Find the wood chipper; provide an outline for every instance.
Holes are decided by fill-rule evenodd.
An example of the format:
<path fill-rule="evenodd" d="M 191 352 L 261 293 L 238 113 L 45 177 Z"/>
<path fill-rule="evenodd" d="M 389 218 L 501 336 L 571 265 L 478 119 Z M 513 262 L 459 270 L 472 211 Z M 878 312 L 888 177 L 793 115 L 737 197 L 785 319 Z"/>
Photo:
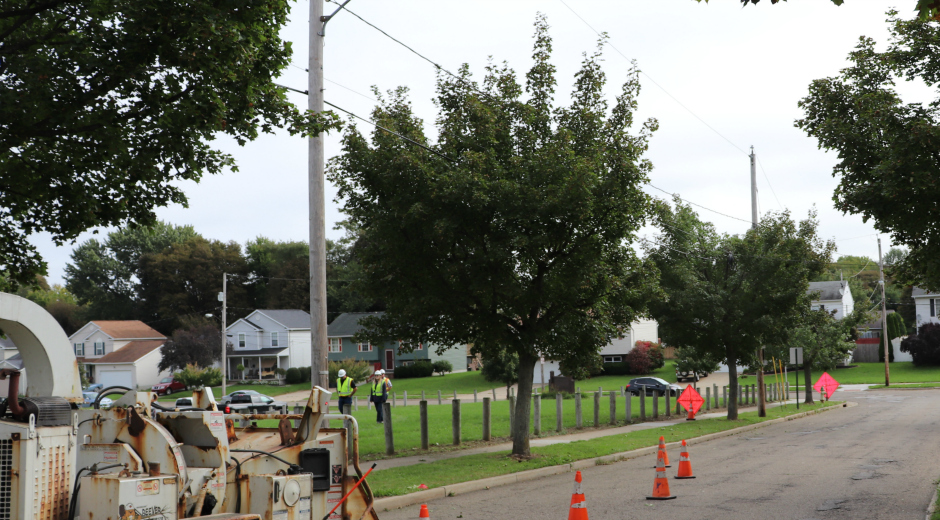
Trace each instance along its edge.
<path fill-rule="evenodd" d="M 373 496 L 358 464 L 358 425 L 350 415 L 328 414 L 330 391 L 314 386 L 302 414 L 227 414 L 217 406 L 211 391 L 199 389 L 193 392 L 193 409 L 177 411 L 158 402 L 154 393 L 116 387 L 105 389 L 98 395 L 124 393 L 105 410 L 96 401 L 92 408 L 83 410 L 77 363 L 62 329 L 43 309 L 25 299 L 0 292 L 0 328 L 12 338 L 22 354 L 29 375 L 26 396 L 12 401 L 0 412 L 0 519 L 83 520 L 205 519 L 320 520 L 338 505 L 329 518 L 340 520 L 379 519 L 372 508 Z M 349 442 L 346 428 L 322 428 L 329 419 L 347 420 L 353 439 Z M 0 377 L 10 376 L 10 395 L 17 395 L 18 372 L 0 372 Z"/>

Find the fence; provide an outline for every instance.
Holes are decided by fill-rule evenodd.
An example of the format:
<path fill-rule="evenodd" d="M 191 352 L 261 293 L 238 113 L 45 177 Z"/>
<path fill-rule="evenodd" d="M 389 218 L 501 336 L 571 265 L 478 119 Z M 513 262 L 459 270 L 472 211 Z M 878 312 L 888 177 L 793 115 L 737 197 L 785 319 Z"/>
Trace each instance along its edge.
<path fill-rule="evenodd" d="M 854 351 L 852 361 L 857 363 L 860 362 L 879 362 L 879 351 L 883 351 L 883 346 L 880 344 L 857 344 Z"/>

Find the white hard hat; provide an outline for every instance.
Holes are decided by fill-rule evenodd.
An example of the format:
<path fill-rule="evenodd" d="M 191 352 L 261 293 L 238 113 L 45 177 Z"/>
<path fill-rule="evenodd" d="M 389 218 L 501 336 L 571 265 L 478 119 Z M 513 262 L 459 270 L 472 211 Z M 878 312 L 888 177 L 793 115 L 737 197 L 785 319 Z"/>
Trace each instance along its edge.
<path fill-rule="evenodd" d="M 384 369 L 380 369 L 381 376 L 382 375 L 384 375 L 386 373 Z"/>
<path fill-rule="evenodd" d="M 344 377 L 346 376 L 346 372 L 344 369 L 340 369 L 338 372 L 338 376 L 340 377 Z"/>
<path fill-rule="evenodd" d="M 376 370 L 374 373 L 374 375 L 382 375 L 382 370 Z"/>

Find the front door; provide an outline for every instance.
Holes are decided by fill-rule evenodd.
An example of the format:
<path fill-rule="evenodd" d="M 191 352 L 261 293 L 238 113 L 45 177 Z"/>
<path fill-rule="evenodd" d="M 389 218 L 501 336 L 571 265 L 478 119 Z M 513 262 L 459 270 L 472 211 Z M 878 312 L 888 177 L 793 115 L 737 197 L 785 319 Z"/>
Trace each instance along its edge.
<path fill-rule="evenodd" d="M 390 372 L 394 372 L 394 350 L 388 349 L 385 354 L 385 370 Z"/>

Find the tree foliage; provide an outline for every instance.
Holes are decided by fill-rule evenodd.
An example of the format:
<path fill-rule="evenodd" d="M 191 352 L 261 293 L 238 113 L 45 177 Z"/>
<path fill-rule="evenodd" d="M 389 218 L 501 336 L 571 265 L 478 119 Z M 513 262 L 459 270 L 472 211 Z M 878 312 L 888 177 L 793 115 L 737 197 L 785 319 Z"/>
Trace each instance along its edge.
<path fill-rule="evenodd" d="M 866 311 L 868 304 L 858 305 L 857 303 L 852 313 L 837 320 L 830 311 L 822 310 L 811 310 L 808 305 L 803 311 L 797 324 L 786 332 L 786 342 L 782 347 L 789 348 L 796 347 L 803 348 L 803 365 L 806 397 L 805 403 L 814 403 L 812 389 L 812 370 L 831 370 L 838 364 L 844 361 L 850 351 L 856 347 L 852 337 L 855 329 L 861 324 L 871 319 L 871 314 Z M 786 359 L 785 354 L 782 350 L 775 353 L 776 357 Z"/>
<path fill-rule="evenodd" d="M 254 307 L 269 309 L 301 309 L 309 312 L 309 246 L 307 242 L 299 241 L 277 242 L 264 237 L 260 237 L 246 243 L 245 252 L 247 267 L 251 277 L 247 287 Z"/>
<path fill-rule="evenodd" d="M 938 19 L 940 16 L 940 1 L 936 0 L 916 0 L 915 9 L 921 19 Z M 743 6 L 747 6 L 748 3 L 757 5 L 761 0 L 739 0 Z M 830 0 L 834 5 L 841 6 L 845 0 Z M 776 4 L 782 0 L 769 0 L 771 4 Z M 695 0 L 701 3 L 703 0 Z M 704 0 L 706 3 L 710 0 Z"/>
<path fill-rule="evenodd" d="M 280 126 L 292 133 L 317 133 L 334 125 L 332 113 L 315 116 L 301 111 L 287 101 L 284 89 L 273 82 L 290 61 L 291 46 L 278 35 L 288 16 L 290 5 L 286 0 L 242 2 L 135 0 L 33 0 L 3 3 L 0 9 L 0 204 L 0 270 L 7 271 L 15 282 L 27 283 L 36 274 L 45 272 L 45 264 L 27 237 L 38 232 L 48 232 L 59 245 L 92 227 L 154 223 L 154 207 L 187 203 L 178 181 L 194 180 L 235 167 L 231 157 L 208 145 L 219 134 L 226 134 L 242 144 Z"/>
<path fill-rule="evenodd" d="M 808 281 L 821 272 L 829 260 L 835 244 L 823 242 L 817 235 L 817 222 L 813 214 L 798 224 L 791 220 L 788 213 L 769 214 L 743 236 L 719 235 L 711 224 L 702 222 L 691 208 L 676 198 L 674 210 L 665 204 L 660 204 L 657 219 L 663 233 L 655 243 L 647 241 L 646 250 L 661 272 L 661 284 L 665 294 L 650 304 L 651 314 L 659 322 L 664 342 L 692 349 L 721 360 L 729 367 L 730 400 L 728 410 L 728 419 L 737 419 L 737 366 L 755 366 L 758 347 L 779 346 L 784 340 L 786 330 L 797 323 L 804 310 L 809 308 Z"/>
<path fill-rule="evenodd" d="M 940 365 L 940 324 L 930 322 L 921 325 L 916 334 L 909 336 L 901 342 L 900 350 L 911 354 L 915 366 L 936 366 Z"/>
<path fill-rule="evenodd" d="M 213 324 L 204 321 L 185 328 L 174 331 L 161 350 L 162 357 L 158 367 L 160 371 L 168 370 L 172 371 L 182 369 L 188 365 L 194 365 L 198 367 L 209 367 L 215 362 L 221 360 L 221 333 L 218 327 Z"/>
<path fill-rule="evenodd" d="M 640 260 L 628 244 L 644 222 L 649 199 L 640 187 L 652 165 L 641 158 L 656 121 L 646 121 L 637 135 L 630 134 L 639 86 L 633 69 L 612 107 L 606 102 L 600 51 L 584 57 L 568 107 L 552 106 L 556 83 L 547 22 L 541 15 L 536 21 L 534 62 L 522 85 L 509 65 L 489 65 L 481 84 L 474 83 L 466 64 L 455 77 L 439 75 L 437 89 L 439 142 L 432 144 L 423 132 L 423 121 L 414 116 L 404 88 L 393 91 L 371 114 L 378 124 L 430 149 L 421 148 L 377 127 L 369 139 L 350 124 L 343 138 L 343 153 L 330 164 L 329 177 L 338 187 L 344 211 L 362 232 L 356 249 L 364 274 L 359 288 L 368 297 L 385 301 L 385 315 L 362 320 L 372 338 L 407 338 L 440 345 L 472 343 L 487 363 L 505 351 L 519 355 L 519 389 L 513 424 L 513 454 L 529 455 L 528 435 L 533 371 L 541 353 L 548 359 L 574 363 L 595 359 L 603 345 L 641 313 L 652 290 L 655 269 Z"/>
<path fill-rule="evenodd" d="M 940 291 L 940 207 L 934 202 L 940 199 L 940 120 L 940 106 L 936 100 L 926 106 L 920 103 L 905 103 L 895 89 L 895 79 L 920 80 L 935 90 L 940 82 L 940 24 L 918 20 L 900 20 L 895 11 L 890 11 L 888 20 L 891 34 L 887 50 L 878 52 L 873 38 L 862 37 L 850 56 L 851 66 L 841 70 L 841 75 L 812 81 L 808 96 L 799 102 L 805 116 L 796 122 L 797 126 L 819 141 L 820 148 L 838 151 L 839 159 L 832 174 L 841 180 L 834 194 L 835 206 L 842 211 L 861 215 L 865 221 L 871 219 L 878 230 L 891 234 L 893 243 L 908 247 L 908 254 L 896 261 L 892 270 L 901 281 Z"/>

